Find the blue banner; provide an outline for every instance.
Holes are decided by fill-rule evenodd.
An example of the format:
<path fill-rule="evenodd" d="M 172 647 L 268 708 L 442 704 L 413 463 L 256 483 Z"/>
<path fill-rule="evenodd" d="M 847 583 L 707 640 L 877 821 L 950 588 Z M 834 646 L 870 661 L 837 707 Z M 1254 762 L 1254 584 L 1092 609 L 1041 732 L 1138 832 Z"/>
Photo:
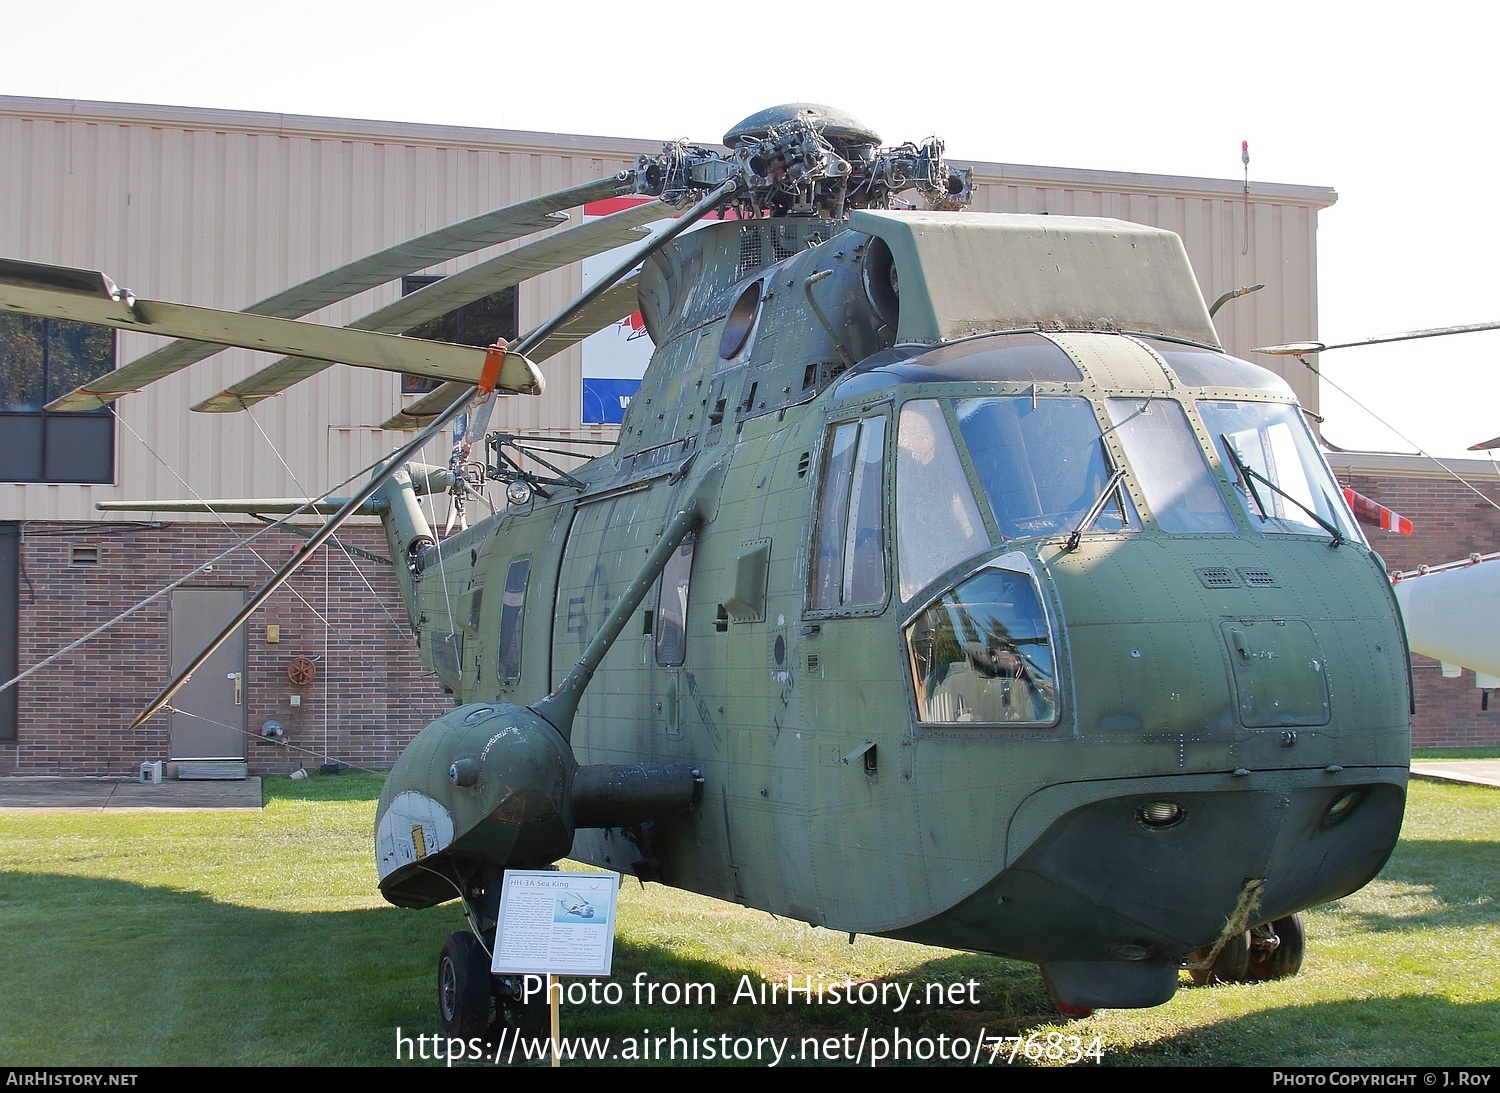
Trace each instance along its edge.
<path fill-rule="evenodd" d="M 640 386 L 640 379 L 588 378 L 583 379 L 583 402 L 581 418 L 583 424 L 621 424 L 625 409 Z"/>

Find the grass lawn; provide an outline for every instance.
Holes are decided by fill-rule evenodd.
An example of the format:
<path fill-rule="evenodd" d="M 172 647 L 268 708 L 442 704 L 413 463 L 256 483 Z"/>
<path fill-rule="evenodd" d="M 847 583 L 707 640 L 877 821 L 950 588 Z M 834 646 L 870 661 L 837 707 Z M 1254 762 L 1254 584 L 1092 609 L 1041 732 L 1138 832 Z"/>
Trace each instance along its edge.
<path fill-rule="evenodd" d="M 564 1035 L 610 1037 L 617 1053 L 627 1037 L 690 1035 L 722 1045 L 740 1037 L 809 1037 L 850 1046 L 863 1035 L 918 1039 L 1028 1036 L 1042 1064 L 1047 1043 L 1097 1044 L 1104 1065 L 1500 1066 L 1500 790 L 1413 781 L 1402 842 L 1381 876 L 1360 893 L 1308 912 L 1308 955 L 1301 976 L 1276 983 L 1184 989 L 1167 1005 L 1140 1011 L 1105 1011 L 1072 1023 L 1058 1019 L 1034 966 L 861 936 L 851 947 L 845 936 L 627 878 L 622 883 L 613 977 L 625 1000 L 563 1005 Z M 0 1064 L 13 1066 L 282 1065 L 374 1065 L 395 1063 L 396 1037 L 436 1034 L 435 961 L 443 935 L 464 925 L 456 905 L 408 912 L 387 906 L 377 893 L 370 844 L 379 778 L 350 774 L 298 782 L 267 778 L 264 812 L 0 812 L 0 931 L 5 955 L 0 1006 Z M 734 996 L 742 985 L 790 977 L 887 985 L 887 1000 L 869 1005 L 758 1005 Z M 647 984 L 712 984 L 715 1003 L 635 1005 L 632 988 L 638 976 Z M 941 1006 L 922 998 L 929 984 L 952 990 Z M 904 985 L 915 991 L 899 1013 L 894 992 Z"/>

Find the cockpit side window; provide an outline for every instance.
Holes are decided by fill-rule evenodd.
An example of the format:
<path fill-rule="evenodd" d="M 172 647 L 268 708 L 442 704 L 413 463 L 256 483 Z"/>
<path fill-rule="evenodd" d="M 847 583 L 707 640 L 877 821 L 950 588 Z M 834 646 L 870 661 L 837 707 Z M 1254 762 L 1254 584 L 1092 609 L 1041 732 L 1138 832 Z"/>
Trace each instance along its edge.
<path fill-rule="evenodd" d="M 950 567 L 988 548 L 989 539 L 939 401 L 927 399 L 907 402 L 900 411 L 896 460 L 896 522 L 900 597 L 904 602 Z"/>
<path fill-rule="evenodd" d="M 515 682 L 519 679 L 522 642 L 522 625 L 525 596 L 529 576 L 530 556 L 515 558 L 508 567 L 502 598 L 497 677 L 502 684 Z"/>
<path fill-rule="evenodd" d="M 1051 724 L 1058 715 L 1053 646 L 1047 621 L 1033 581 L 1029 575 L 989 565 L 933 601 L 910 622 L 905 633 L 915 691 L 918 720 L 925 723 Z"/>
<path fill-rule="evenodd" d="M 884 601 L 887 586 L 884 516 L 884 440 L 887 418 L 881 416 L 834 425 L 830 431 L 813 550 L 811 605 L 813 610 L 837 610 L 848 607 L 877 606 Z"/>

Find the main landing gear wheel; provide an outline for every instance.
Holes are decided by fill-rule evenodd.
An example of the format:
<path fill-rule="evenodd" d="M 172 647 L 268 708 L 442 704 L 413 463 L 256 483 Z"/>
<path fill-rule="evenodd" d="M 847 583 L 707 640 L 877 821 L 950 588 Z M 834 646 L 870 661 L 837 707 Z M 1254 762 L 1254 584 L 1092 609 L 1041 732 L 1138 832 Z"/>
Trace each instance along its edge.
<path fill-rule="evenodd" d="M 450 1037 L 468 1039 L 484 1035 L 490 1025 L 491 1015 L 491 996 L 489 960 L 480 942 L 472 933 L 454 932 L 446 938 L 441 949 L 438 965 L 438 994 L 440 1018 L 444 1033 Z"/>
<path fill-rule="evenodd" d="M 1252 945 L 1247 978 L 1259 981 L 1271 981 L 1295 976 L 1300 971 L 1305 951 L 1305 923 L 1302 915 L 1299 913 L 1272 921 L 1269 926 L 1252 931 Z"/>
<path fill-rule="evenodd" d="M 1202 986 L 1212 983 L 1237 983 L 1245 980 L 1249 966 L 1251 950 L 1250 934 L 1246 932 L 1228 938 L 1211 964 L 1205 967 L 1190 969 L 1189 975 L 1196 986 Z"/>

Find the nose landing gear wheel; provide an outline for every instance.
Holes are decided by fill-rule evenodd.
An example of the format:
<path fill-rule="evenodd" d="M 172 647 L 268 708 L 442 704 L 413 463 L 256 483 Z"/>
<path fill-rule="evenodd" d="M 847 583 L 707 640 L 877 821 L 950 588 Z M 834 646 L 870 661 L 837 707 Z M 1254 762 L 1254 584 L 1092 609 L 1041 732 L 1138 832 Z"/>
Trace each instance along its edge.
<path fill-rule="evenodd" d="M 1297 914 L 1274 920 L 1269 926 L 1268 939 L 1271 943 L 1263 946 L 1258 938 L 1254 938 L 1248 970 L 1248 978 L 1252 980 L 1269 981 L 1295 976 L 1300 971 L 1305 951 L 1305 927 L 1303 915 Z"/>
<path fill-rule="evenodd" d="M 477 938 L 472 933 L 454 932 L 446 938 L 441 949 L 438 965 L 438 995 L 440 1019 L 444 1033 L 450 1037 L 467 1039 L 484 1035 L 491 1022 L 491 1000 L 489 959 Z"/>
<path fill-rule="evenodd" d="M 1206 967 L 1190 969 L 1190 976 L 1194 985 L 1201 986 L 1211 983 L 1237 983 L 1246 980 L 1250 957 L 1250 933 L 1244 932 L 1228 938 L 1211 964 Z"/>

